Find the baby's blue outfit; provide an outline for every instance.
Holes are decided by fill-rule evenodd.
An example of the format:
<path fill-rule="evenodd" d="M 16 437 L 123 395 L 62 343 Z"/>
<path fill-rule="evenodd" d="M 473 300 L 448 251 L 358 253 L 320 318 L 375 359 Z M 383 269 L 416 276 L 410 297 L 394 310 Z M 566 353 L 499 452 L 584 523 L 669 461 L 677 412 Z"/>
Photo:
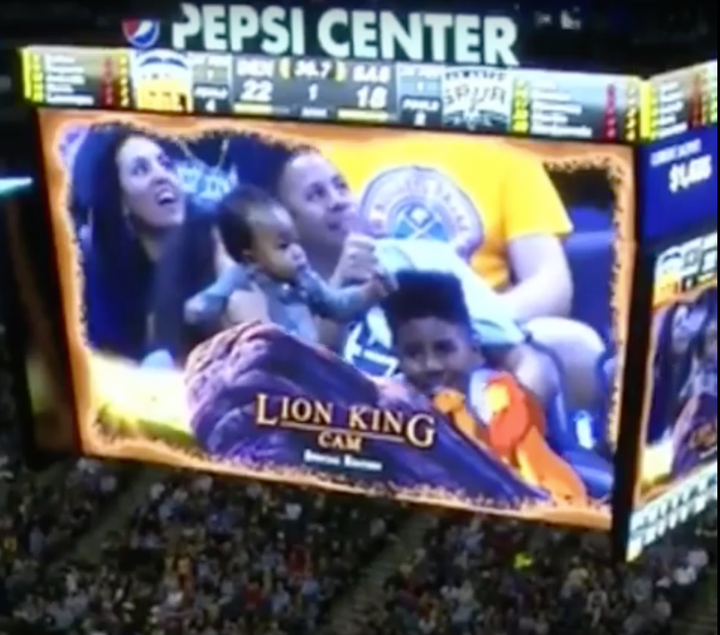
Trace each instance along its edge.
<path fill-rule="evenodd" d="M 186 320 L 192 324 L 214 325 L 219 321 L 233 292 L 257 286 L 267 299 L 270 320 L 298 338 L 311 343 L 318 343 L 318 333 L 314 315 L 341 323 L 358 319 L 376 303 L 368 298 L 365 289 L 358 286 L 337 289 L 329 285 L 314 271 L 308 267 L 299 271 L 294 282 L 276 280 L 261 270 L 236 263 L 224 271 L 213 284 L 199 293 L 186 304 Z M 190 306 L 194 304 L 200 305 L 195 312 Z"/>

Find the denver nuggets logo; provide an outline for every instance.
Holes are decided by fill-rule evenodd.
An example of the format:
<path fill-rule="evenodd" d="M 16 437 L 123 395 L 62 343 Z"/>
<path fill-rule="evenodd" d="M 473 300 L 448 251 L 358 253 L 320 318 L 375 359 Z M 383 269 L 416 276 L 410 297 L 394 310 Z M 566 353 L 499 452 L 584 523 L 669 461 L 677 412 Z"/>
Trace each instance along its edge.
<path fill-rule="evenodd" d="M 468 259 L 483 241 L 483 229 L 479 212 L 471 199 L 447 176 L 434 169 L 412 166 L 386 170 L 377 175 L 365 189 L 360 202 L 360 213 L 373 237 L 409 238 L 438 240 L 452 244 L 461 257 Z"/>
<path fill-rule="evenodd" d="M 138 109 L 177 113 L 193 111 L 193 81 L 192 72 L 185 54 L 178 52 L 166 50 L 152 50 L 147 52 L 135 52 L 133 60 L 132 76 L 135 104 Z"/>

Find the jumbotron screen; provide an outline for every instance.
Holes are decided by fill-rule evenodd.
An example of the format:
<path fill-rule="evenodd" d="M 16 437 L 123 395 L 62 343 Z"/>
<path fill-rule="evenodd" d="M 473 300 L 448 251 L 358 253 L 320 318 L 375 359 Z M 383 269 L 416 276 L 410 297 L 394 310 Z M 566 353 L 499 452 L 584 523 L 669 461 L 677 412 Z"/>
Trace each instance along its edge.
<path fill-rule="evenodd" d="M 656 262 L 644 414 L 642 419 L 639 469 L 635 497 L 635 510 L 632 516 L 628 554 L 632 558 L 669 531 L 704 510 L 717 496 L 717 229 L 697 233 L 660 250 Z"/>
<path fill-rule="evenodd" d="M 42 109 L 39 116 L 53 229 L 78 406 L 79 437 L 85 454 L 126 458 L 522 518 L 606 528 L 610 527 L 615 452 L 632 260 L 633 177 L 631 149 L 619 146 L 324 124 Z"/>

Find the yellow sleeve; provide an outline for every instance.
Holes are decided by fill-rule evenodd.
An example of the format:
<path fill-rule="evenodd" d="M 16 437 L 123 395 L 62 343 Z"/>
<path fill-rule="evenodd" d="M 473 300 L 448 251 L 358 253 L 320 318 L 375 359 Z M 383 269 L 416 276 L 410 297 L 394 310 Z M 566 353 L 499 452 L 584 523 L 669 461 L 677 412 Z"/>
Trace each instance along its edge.
<path fill-rule="evenodd" d="M 527 236 L 547 234 L 560 237 L 564 237 L 573 231 L 573 227 L 564 205 L 555 187 L 540 160 L 533 156 L 523 152 L 517 152 L 509 157 L 504 184 L 503 199 L 503 222 L 506 241 Z"/>

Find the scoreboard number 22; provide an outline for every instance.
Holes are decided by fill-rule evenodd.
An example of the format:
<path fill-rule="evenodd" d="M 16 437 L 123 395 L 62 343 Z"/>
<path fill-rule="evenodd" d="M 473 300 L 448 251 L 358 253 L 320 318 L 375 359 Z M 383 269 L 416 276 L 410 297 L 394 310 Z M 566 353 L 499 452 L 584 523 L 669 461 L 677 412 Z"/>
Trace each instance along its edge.
<path fill-rule="evenodd" d="M 273 85 L 273 81 L 269 79 L 263 79 L 249 78 L 243 80 L 241 85 L 239 98 L 241 102 L 252 103 L 261 103 L 266 104 L 272 102 Z"/>

